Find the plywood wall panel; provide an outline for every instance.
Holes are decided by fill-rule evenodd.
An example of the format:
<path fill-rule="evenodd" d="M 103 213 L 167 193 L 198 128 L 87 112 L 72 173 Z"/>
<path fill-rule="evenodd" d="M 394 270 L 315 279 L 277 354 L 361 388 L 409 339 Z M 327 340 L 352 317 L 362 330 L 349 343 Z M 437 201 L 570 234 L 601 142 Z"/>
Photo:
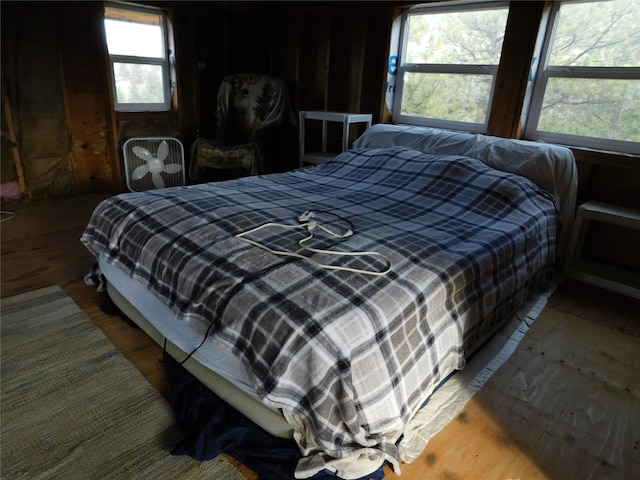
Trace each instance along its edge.
<path fill-rule="evenodd" d="M 269 22 L 266 22 L 264 18 L 242 17 L 236 19 L 233 23 L 232 27 L 228 29 L 229 47 L 229 74 L 242 73 L 269 73 L 270 65 L 270 54 L 271 50 Z"/>
<path fill-rule="evenodd" d="M 180 68 L 181 75 L 180 82 L 194 82 L 196 86 L 196 96 L 195 101 L 197 112 L 195 121 L 196 129 L 206 124 L 215 124 L 215 113 L 217 92 L 222 79 L 230 70 L 229 64 L 230 52 L 227 35 L 229 19 L 212 11 L 209 2 L 199 2 L 196 11 L 191 13 L 194 17 L 194 30 L 190 32 L 176 32 L 176 38 L 178 53 L 186 47 L 177 42 L 184 36 L 191 36 L 194 43 L 193 50 L 195 65 L 191 68 L 187 65 Z M 179 65 L 183 65 L 184 55 L 177 59 Z"/>
<path fill-rule="evenodd" d="M 48 5 L 15 2 L 2 7 L 2 60 L 3 106 L 7 106 L 5 114 L 11 125 L 10 133 L 12 156 L 22 164 L 21 188 L 28 198 L 37 199 L 73 194 L 74 188 L 69 166 L 69 145 L 62 90 L 62 82 L 54 17 Z"/>
<path fill-rule="evenodd" d="M 594 200 L 634 208 L 640 209 L 640 155 L 621 154 L 574 148 L 573 152 L 577 163 L 579 180 L 577 200 L 579 204 L 589 200 Z"/>
<path fill-rule="evenodd" d="M 331 27 L 331 42 L 332 46 L 329 59 L 329 73 L 327 93 L 327 110 L 359 112 L 361 92 L 366 30 L 365 22 L 358 21 L 353 13 L 332 18 Z"/>
<path fill-rule="evenodd" d="M 105 191 L 115 188 L 113 180 L 114 174 L 109 144 L 112 137 L 110 126 L 106 123 L 103 93 L 66 92 L 67 115 L 72 142 L 72 168 L 74 180 L 78 193 L 85 193 Z"/>
<path fill-rule="evenodd" d="M 73 139 L 73 154 L 72 166 L 77 193 L 82 194 L 97 192 L 117 191 L 119 188 L 113 184 L 113 173 L 112 162 L 108 155 L 109 150 L 109 140 L 103 131 L 99 131 L 82 137 L 76 136 Z"/>
<path fill-rule="evenodd" d="M 108 80 L 106 53 L 104 41 L 102 2 L 60 2 L 53 3 L 57 26 L 64 85 L 64 93 L 67 116 L 72 142 L 72 164 L 74 180 L 79 192 L 102 191 L 122 188 L 122 173 L 115 151 L 116 138 L 112 128 L 113 120 L 110 102 L 111 89 Z"/>
<path fill-rule="evenodd" d="M 199 125 L 200 112 L 199 105 L 197 77 L 197 54 L 195 46 L 195 38 L 193 34 L 196 24 L 195 16 L 186 11 L 179 9 L 173 12 L 171 20 L 173 27 L 175 46 L 175 56 L 177 76 L 177 91 L 178 109 L 177 114 L 179 121 L 181 138 L 189 144 L 195 139 L 196 130 Z"/>
<path fill-rule="evenodd" d="M 273 48 L 273 52 L 271 56 L 271 73 L 283 79 L 287 85 L 294 110 L 298 111 L 297 104 L 297 87 L 299 79 L 301 24 L 300 17 L 285 16 L 276 18 L 271 21 L 271 35 Z"/>
<path fill-rule="evenodd" d="M 299 52 L 299 79 L 296 103 L 300 110 L 325 110 L 327 106 L 327 94 L 331 40 L 330 34 L 331 20 L 328 15 L 319 15 L 315 16 L 306 16 L 302 18 Z"/>
<path fill-rule="evenodd" d="M 385 97 L 391 29 L 393 18 L 393 7 L 381 5 L 368 15 L 366 25 L 366 37 L 363 64 L 363 77 L 360 107 L 360 113 L 372 113 L 374 124 L 383 121 L 383 108 Z"/>

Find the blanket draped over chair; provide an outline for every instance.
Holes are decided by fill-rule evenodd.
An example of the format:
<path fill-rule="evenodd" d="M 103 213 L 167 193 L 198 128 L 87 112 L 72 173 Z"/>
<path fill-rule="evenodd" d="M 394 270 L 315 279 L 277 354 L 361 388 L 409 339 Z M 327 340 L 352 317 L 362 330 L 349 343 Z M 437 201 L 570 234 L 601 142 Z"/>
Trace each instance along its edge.
<path fill-rule="evenodd" d="M 207 168 L 222 170 L 239 169 L 243 175 L 253 175 L 265 173 L 266 169 L 264 154 L 261 144 L 262 138 L 271 127 L 279 127 L 283 125 L 295 125 L 296 121 L 284 82 L 277 78 L 265 75 L 249 74 L 227 75 L 223 80 L 218 92 L 216 114 L 216 129 L 215 138 L 199 137 L 192 146 L 192 156 L 189 175 L 192 180 L 198 179 Z"/>

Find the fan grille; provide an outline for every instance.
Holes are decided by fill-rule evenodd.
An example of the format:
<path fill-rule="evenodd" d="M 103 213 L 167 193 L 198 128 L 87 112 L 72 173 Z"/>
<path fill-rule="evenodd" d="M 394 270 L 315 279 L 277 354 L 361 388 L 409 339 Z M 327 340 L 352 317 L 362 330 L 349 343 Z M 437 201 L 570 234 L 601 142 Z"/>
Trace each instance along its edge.
<path fill-rule="evenodd" d="M 123 155 L 127 186 L 131 191 L 138 192 L 159 188 L 158 181 L 154 182 L 154 178 L 148 160 L 140 156 L 141 150 L 134 148 L 139 147 L 148 153 L 150 158 L 159 160 L 164 167 L 160 173 L 161 183 L 166 187 L 181 186 L 186 184 L 184 161 L 184 149 L 182 143 L 174 137 L 135 137 L 127 140 L 123 146 Z M 176 164 L 181 166 L 178 172 L 165 171 L 166 165 Z M 163 158 L 163 152 L 158 152 L 162 142 L 166 142 L 168 154 Z M 169 167 L 173 170 L 177 170 L 177 167 Z M 137 177 L 133 178 L 136 171 Z M 141 170 L 135 171 L 141 166 Z"/>

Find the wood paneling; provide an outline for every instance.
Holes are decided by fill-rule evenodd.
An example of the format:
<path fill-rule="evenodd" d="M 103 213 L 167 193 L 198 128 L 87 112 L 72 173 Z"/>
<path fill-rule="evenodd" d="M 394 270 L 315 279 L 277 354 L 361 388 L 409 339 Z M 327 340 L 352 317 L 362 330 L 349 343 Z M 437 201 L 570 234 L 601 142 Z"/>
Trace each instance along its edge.
<path fill-rule="evenodd" d="M 11 116 L 13 157 L 21 160 L 24 186 L 23 192 L 31 199 L 44 199 L 51 196 L 74 194 L 74 187 L 70 161 L 70 143 L 65 113 L 59 52 L 59 47 L 52 8 L 47 4 L 41 5 L 34 2 L 12 2 L 2 7 L 2 64 L 3 104 L 9 105 L 5 115 Z"/>
<path fill-rule="evenodd" d="M 103 94 L 80 92 L 76 91 L 66 93 L 67 115 L 72 142 L 72 169 L 77 192 L 81 194 L 87 193 L 111 191 L 119 184 L 116 178 L 118 174 L 118 167 L 114 165 L 113 153 L 111 145 L 113 141 L 109 118 L 105 117 L 104 100 Z"/>
<path fill-rule="evenodd" d="M 635 208 L 640 208 L 640 155 L 621 154 L 573 148 L 574 155 L 579 169 L 579 182 L 578 203 L 582 203 L 588 200 L 595 200 Z"/>
<path fill-rule="evenodd" d="M 112 127 L 112 114 L 109 97 L 110 93 L 105 59 L 102 2 L 52 2 L 55 13 L 64 83 L 65 102 L 69 127 L 73 143 L 72 154 L 74 182 L 79 193 L 107 191 L 119 188 L 122 184 L 122 176 L 115 150 L 116 137 Z"/>
<path fill-rule="evenodd" d="M 199 123 L 199 104 L 197 78 L 193 73 L 197 67 L 194 30 L 196 26 L 195 18 L 187 11 L 176 9 L 171 16 L 175 45 L 175 53 L 177 80 L 177 101 L 178 109 L 177 113 L 181 139 L 188 145 L 195 139 L 195 133 Z"/>
<path fill-rule="evenodd" d="M 327 102 L 326 109 L 330 111 L 361 112 L 361 101 L 364 65 L 364 56 L 366 37 L 366 22 L 355 22 L 352 14 L 333 18 L 331 24 L 331 44 L 326 91 Z M 331 121 L 328 125 L 328 150 L 336 152 L 341 151 L 342 135 L 342 125 Z M 354 141 L 357 132 L 354 127 L 352 135 Z"/>
<path fill-rule="evenodd" d="M 21 159 L 16 136 L 12 108 L 6 90 L 6 85 L 3 77 L 2 79 L 2 90 L 1 94 L 2 98 L 2 130 L 7 132 L 7 143 L 2 142 L 2 172 L 0 179 L 2 183 L 8 183 L 13 181 L 17 181 L 19 187 L 20 193 L 26 192 L 26 187 Z"/>
<path fill-rule="evenodd" d="M 302 17 L 301 24 L 299 58 L 298 87 L 297 96 L 295 100 L 298 110 L 323 110 L 327 109 L 329 67 L 331 40 L 330 34 L 331 28 L 331 18 L 327 15 Z"/>
<path fill-rule="evenodd" d="M 184 64 L 184 57 L 180 57 L 177 61 L 182 65 L 180 69 L 180 83 L 194 84 L 196 97 L 195 102 L 196 114 L 194 119 L 196 128 L 206 124 L 215 124 L 216 116 L 216 97 L 222 78 L 230 72 L 229 61 L 231 54 L 227 35 L 228 27 L 228 19 L 226 15 L 221 15 L 212 9 L 210 2 L 199 2 L 197 11 L 188 13 L 193 16 L 194 30 L 189 32 L 176 32 L 176 41 L 178 42 L 181 36 L 193 38 L 193 51 L 188 54 L 194 56 L 194 64 L 190 67 Z M 178 43 L 176 48 L 180 51 L 185 48 Z"/>
<path fill-rule="evenodd" d="M 327 83 L 327 109 L 334 111 L 360 112 L 360 107 L 364 65 L 364 56 L 366 37 L 366 22 L 354 22 L 353 16 L 345 15 L 332 19 L 330 35 L 331 39 L 331 46 L 328 71 L 329 75 Z"/>
<path fill-rule="evenodd" d="M 295 109 L 297 110 L 297 86 L 299 82 L 301 23 L 300 17 L 288 16 L 276 17 L 271 21 L 271 35 L 274 54 L 271 55 L 271 62 L 270 73 L 278 76 L 282 78 L 288 86 L 290 97 Z"/>
<path fill-rule="evenodd" d="M 263 18 L 257 17 L 249 16 L 236 20 L 227 32 L 228 37 L 229 59 L 228 73 L 269 73 L 271 54 L 272 56 L 269 27 L 269 22 Z"/>
<path fill-rule="evenodd" d="M 379 8 L 369 14 L 367 23 L 365 47 L 363 65 L 364 66 L 360 108 L 360 113 L 371 113 L 373 117 L 373 123 L 383 122 L 383 116 L 386 109 L 384 105 L 386 93 L 388 64 L 391 29 L 394 16 L 393 6 L 380 5 Z"/>

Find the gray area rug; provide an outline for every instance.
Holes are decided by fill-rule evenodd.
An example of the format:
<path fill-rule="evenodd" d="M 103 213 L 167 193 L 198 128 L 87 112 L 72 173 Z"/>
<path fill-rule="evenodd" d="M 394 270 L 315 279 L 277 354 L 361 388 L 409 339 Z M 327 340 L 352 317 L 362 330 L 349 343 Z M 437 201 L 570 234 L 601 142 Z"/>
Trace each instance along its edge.
<path fill-rule="evenodd" d="M 170 408 L 165 400 L 63 291 L 60 287 L 54 286 L 3 299 L 0 306 L 1 340 L 1 374 L 0 411 L 1 417 L 0 476 L 7 479 L 195 479 L 240 480 L 245 478 L 222 455 L 209 462 L 199 462 L 187 456 L 170 456 L 168 445 L 177 434 Z"/>

